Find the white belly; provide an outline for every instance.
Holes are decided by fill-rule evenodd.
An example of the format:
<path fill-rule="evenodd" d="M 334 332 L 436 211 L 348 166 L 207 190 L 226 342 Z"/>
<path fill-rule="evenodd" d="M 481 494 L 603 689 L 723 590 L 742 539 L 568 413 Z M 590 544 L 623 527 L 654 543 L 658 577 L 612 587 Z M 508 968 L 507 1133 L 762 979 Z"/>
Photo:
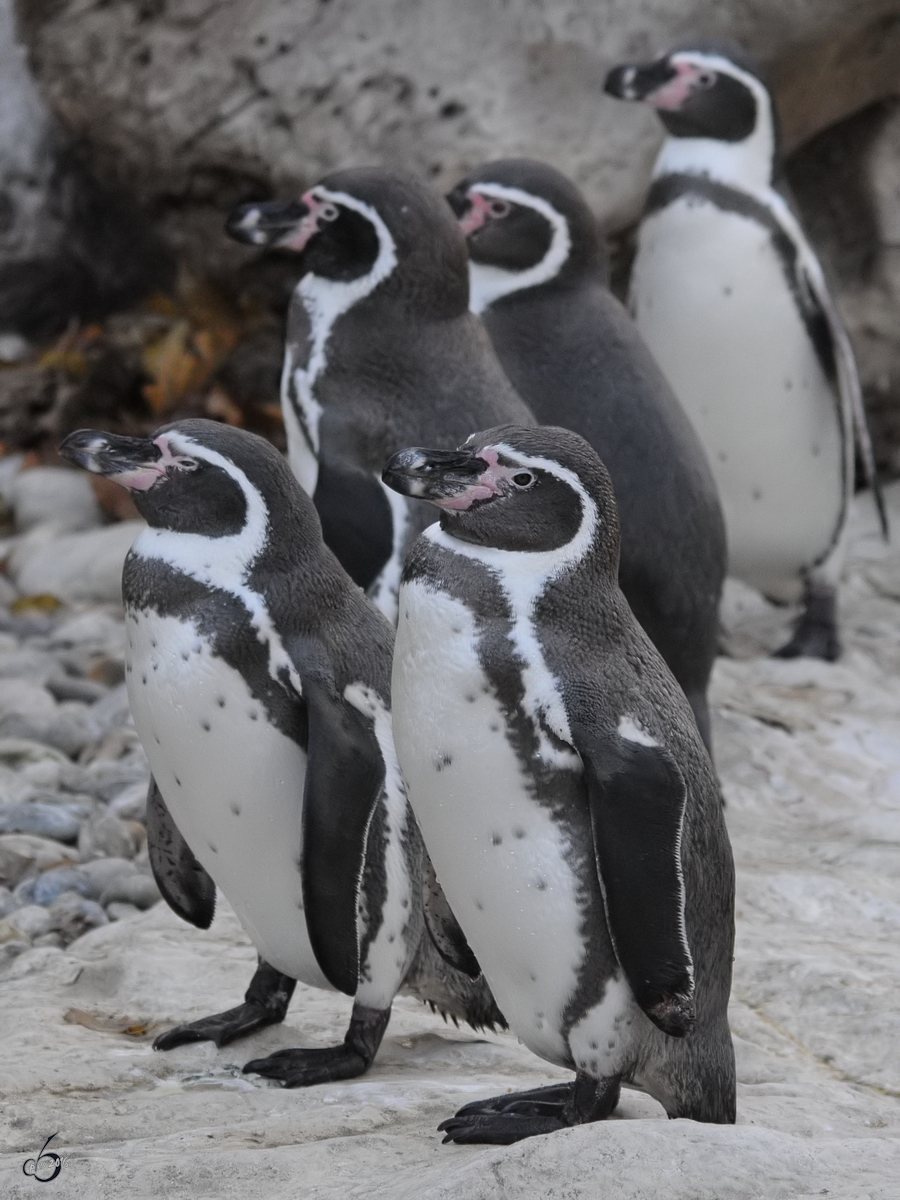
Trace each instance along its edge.
<path fill-rule="evenodd" d="M 704 445 L 721 494 L 728 536 L 730 572 L 767 592 L 788 598 L 800 575 L 827 551 L 844 516 L 843 486 L 845 459 L 836 392 L 821 369 L 767 232 L 755 222 L 685 196 L 642 223 L 630 294 L 637 325 L 693 422 Z"/>
<path fill-rule="evenodd" d="M 205 869 L 225 894 L 260 954 L 280 971 L 313 986 L 330 988 L 311 950 L 303 909 L 300 867 L 302 802 L 307 757 L 298 745 L 267 722 L 264 709 L 249 690 L 241 675 L 217 656 L 193 625 L 149 611 L 130 613 L 126 623 L 129 646 L 127 685 L 134 721 L 155 778 L 176 825 Z"/>
<path fill-rule="evenodd" d="M 571 1055 L 561 1031 L 566 1003 L 572 994 L 585 951 L 580 934 L 579 883 L 567 858 L 564 831 L 531 795 L 531 784 L 504 733 L 504 718 L 477 659 L 474 623 L 468 609 L 446 594 L 429 592 L 421 582 L 403 584 L 393 674 L 393 723 L 396 748 L 412 804 L 440 882 L 511 1028 L 534 1052 L 553 1062 L 568 1064 Z"/>

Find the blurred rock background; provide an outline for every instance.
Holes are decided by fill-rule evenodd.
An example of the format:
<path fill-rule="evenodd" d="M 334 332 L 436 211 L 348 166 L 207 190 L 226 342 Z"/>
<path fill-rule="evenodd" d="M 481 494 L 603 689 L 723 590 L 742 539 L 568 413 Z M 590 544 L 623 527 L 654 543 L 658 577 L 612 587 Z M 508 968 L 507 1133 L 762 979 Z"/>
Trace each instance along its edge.
<path fill-rule="evenodd" d="M 0 439 L 7 451 L 26 450 L 47 461 L 60 434 L 85 423 L 129 430 L 200 412 L 280 438 L 277 396 L 283 311 L 295 279 L 289 257 L 255 255 L 223 237 L 222 217 L 235 202 L 304 188 L 329 170 L 358 162 L 410 167 L 444 189 L 481 160 L 520 153 L 547 159 L 575 177 L 610 234 L 619 281 L 626 275 L 631 233 L 661 134 L 653 113 L 606 98 L 600 89 L 607 69 L 619 60 L 646 57 L 695 32 L 737 39 L 768 65 L 780 108 L 793 188 L 811 235 L 834 280 L 858 355 L 882 470 L 900 474 L 900 43 L 900 2 L 885 0 L 514 0 L 497 6 L 469 0 L 62 0 L 0 0 L 0 357 Z"/>

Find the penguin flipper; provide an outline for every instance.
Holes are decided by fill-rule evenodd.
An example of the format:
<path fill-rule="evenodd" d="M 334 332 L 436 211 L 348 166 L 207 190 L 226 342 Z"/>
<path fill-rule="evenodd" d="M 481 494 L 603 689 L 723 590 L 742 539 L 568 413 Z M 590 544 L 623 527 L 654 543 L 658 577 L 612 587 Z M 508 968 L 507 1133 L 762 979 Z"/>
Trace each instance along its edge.
<path fill-rule="evenodd" d="M 426 928 L 433 944 L 443 960 L 472 979 L 477 979 L 481 973 L 480 965 L 471 949 L 438 881 L 432 863 L 427 859 L 423 880 L 424 916 Z"/>
<path fill-rule="evenodd" d="M 175 824 L 155 780 L 151 778 L 147 801 L 146 823 L 149 860 L 154 877 L 165 900 L 178 916 L 201 929 L 209 928 L 215 912 L 215 883 L 196 858 Z"/>
<path fill-rule="evenodd" d="M 307 705 L 308 725 L 307 769 L 303 801 L 302 883 L 306 922 L 316 960 L 331 985 L 349 995 L 355 995 L 358 986 L 359 954 L 357 911 L 364 864 L 368 825 L 384 785 L 384 768 L 375 736 L 360 713 L 316 679 L 303 676 L 303 695 Z"/>
<path fill-rule="evenodd" d="M 680 852 L 681 837 L 688 788 L 675 764 L 663 748 L 621 738 L 617 743 L 598 737 L 576 745 L 584 763 L 596 860 L 611 938 L 619 961 L 639 1006 L 662 1031 L 677 1038 L 688 1035 L 695 1021 L 693 964 L 684 921 L 685 897 Z"/>

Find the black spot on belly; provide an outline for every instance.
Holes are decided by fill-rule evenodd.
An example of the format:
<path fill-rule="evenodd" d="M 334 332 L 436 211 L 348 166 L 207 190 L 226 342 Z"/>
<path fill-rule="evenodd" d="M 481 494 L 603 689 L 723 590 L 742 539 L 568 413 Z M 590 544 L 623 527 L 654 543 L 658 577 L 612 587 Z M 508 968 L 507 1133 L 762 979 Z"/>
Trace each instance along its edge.
<path fill-rule="evenodd" d="M 304 907 L 303 903 L 302 898 L 297 900 L 297 908 L 302 911 Z"/>
<path fill-rule="evenodd" d="M 524 839 L 526 835 L 526 831 L 520 827 L 516 827 L 513 831 L 515 838 L 520 839 Z"/>
<path fill-rule="evenodd" d="M 609 1039 L 607 1043 L 608 1049 L 613 1050 L 616 1045 L 615 1039 Z"/>
<path fill-rule="evenodd" d="M 499 732 L 499 724 L 496 722 L 491 722 L 489 725 L 489 730 L 492 732 Z"/>
<path fill-rule="evenodd" d="M 208 842 L 209 849 L 214 853 L 218 853 L 217 847 L 211 842 Z"/>
<path fill-rule="evenodd" d="M 723 293 L 726 297 L 730 297 L 733 291 L 732 287 L 727 285 L 723 287 Z"/>
<path fill-rule="evenodd" d="M 452 756 L 447 753 L 440 753 L 434 761 L 435 770 L 439 773 L 452 764 Z"/>
<path fill-rule="evenodd" d="M 181 653 L 181 657 L 183 661 L 187 662 L 189 659 L 189 655 L 188 651 L 184 650 Z"/>
<path fill-rule="evenodd" d="M 755 488 L 752 492 L 752 496 L 754 500 L 758 501 L 762 499 L 762 492 L 760 488 Z"/>
<path fill-rule="evenodd" d="M 727 462 L 728 458 L 727 454 L 723 451 L 719 451 L 717 455 L 719 461 L 723 462 Z"/>
<path fill-rule="evenodd" d="M 230 810 L 234 816 L 241 816 L 241 806 L 233 801 L 230 805 Z"/>
<path fill-rule="evenodd" d="M 547 884 L 545 880 L 539 877 L 534 883 L 534 887 L 539 891 L 545 891 L 547 888 Z"/>
<path fill-rule="evenodd" d="M 409 908 L 409 901 L 407 898 L 403 898 L 400 903 L 402 908 Z"/>
<path fill-rule="evenodd" d="M 217 703 L 220 708 L 224 708 L 226 704 L 225 698 L 220 696 L 221 697 L 217 697 Z"/>
<path fill-rule="evenodd" d="M 147 674 L 143 673 L 142 677 L 142 681 L 143 685 L 147 685 Z"/>
<path fill-rule="evenodd" d="M 255 710 L 251 710 L 249 713 L 250 720 L 254 721 L 258 720 L 259 713 Z"/>
<path fill-rule="evenodd" d="M 391 942 L 391 944 L 395 942 L 395 936 L 394 934 L 390 934 L 387 939 L 390 944 Z"/>
<path fill-rule="evenodd" d="M 157 642 L 155 638 L 151 638 L 151 647 L 155 649 L 156 647 L 157 649 Z"/>
<path fill-rule="evenodd" d="M 211 725 L 209 721 L 203 718 L 200 723 L 203 730 L 207 732 L 211 731 Z"/>
<path fill-rule="evenodd" d="M 492 836 L 491 841 L 493 846 L 497 846 L 502 844 L 502 835 L 495 833 Z"/>
<path fill-rule="evenodd" d="M 483 905 L 478 899 L 474 900 L 474 905 L 477 911 L 481 912 L 484 911 Z"/>
<path fill-rule="evenodd" d="M 466 694 L 465 698 L 468 703 L 474 703 L 476 700 L 476 696 L 472 694 Z"/>
<path fill-rule="evenodd" d="M 598 1051 L 598 1043 L 595 1041 L 591 1041 L 589 1044 L 589 1048 L 594 1051 Z"/>
<path fill-rule="evenodd" d="M 174 780 L 177 786 L 180 787 L 182 786 L 181 782 L 177 775 L 173 775 Z"/>
<path fill-rule="evenodd" d="M 159 663 L 155 662 L 152 665 L 152 669 L 154 672 L 158 671 L 158 664 Z"/>
<path fill-rule="evenodd" d="M 159 737 L 155 732 L 154 735 L 154 739 L 158 745 L 162 745 L 161 744 Z"/>

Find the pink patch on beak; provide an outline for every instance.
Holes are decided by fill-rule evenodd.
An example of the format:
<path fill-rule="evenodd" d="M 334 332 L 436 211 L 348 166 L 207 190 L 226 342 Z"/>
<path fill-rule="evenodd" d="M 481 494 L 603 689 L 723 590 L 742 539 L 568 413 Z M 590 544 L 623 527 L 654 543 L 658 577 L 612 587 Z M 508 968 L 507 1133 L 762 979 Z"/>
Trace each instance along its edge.
<path fill-rule="evenodd" d="M 498 468 L 498 451 L 491 449 L 479 451 L 478 456 L 488 463 L 488 470 L 483 473 L 478 480 L 464 491 L 454 496 L 433 501 L 438 507 L 455 511 L 464 511 L 470 508 L 475 501 L 485 500 L 499 493 L 497 482 L 497 471 L 504 472 L 504 468 Z"/>
<path fill-rule="evenodd" d="M 673 63 L 678 74 L 656 91 L 648 94 L 645 98 L 645 102 L 658 109 L 666 111 L 678 111 L 692 93 L 697 76 L 701 73 L 697 67 L 688 63 Z"/>
<path fill-rule="evenodd" d="M 147 491 L 166 473 L 154 466 L 149 465 L 122 472 L 118 474 L 108 476 L 112 481 L 130 490 Z"/>
<path fill-rule="evenodd" d="M 311 239 L 319 232 L 319 216 L 326 203 L 315 197 L 310 191 L 301 196 L 301 200 L 310 208 L 310 212 L 302 219 L 292 232 L 276 243 L 277 246 L 299 252 L 303 250 Z"/>
<path fill-rule="evenodd" d="M 470 208 L 459 219 L 459 226 L 465 237 L 484 226 L 491 216 L 491 200 L 473 189 L 468 192 L 468 198 L 470 202 Z"/>

